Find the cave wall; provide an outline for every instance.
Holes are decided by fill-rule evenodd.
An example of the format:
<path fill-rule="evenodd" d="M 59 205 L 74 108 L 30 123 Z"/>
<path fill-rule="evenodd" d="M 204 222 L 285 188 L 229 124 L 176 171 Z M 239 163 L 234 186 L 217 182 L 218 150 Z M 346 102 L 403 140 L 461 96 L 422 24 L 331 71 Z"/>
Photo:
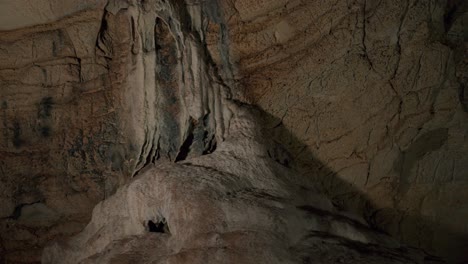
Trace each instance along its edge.
<path fill-rule="evenodd" d="M 227 36 L 230 62 L 237 66 L 232 78 L 242 99 L 257 105 L 280 119 L 282 124 L 296 137 L 286 134 L 280 136 L 296 158 L 312 165 L 303 174 L 319 182 L 330 194 L 338 205 L 365 214 L 369 222 L 411 245 L 424 248 L 433 253 L 453 258 L 466 258 L 468 208 L 466 204 L 468 183 L 468 115 L 466 109 L 467 17 L 467 4 L 463 1 L 288 1 L 256 1 L 240 0 L 223 3 L 224 26 L 218 31 Z M 213 46 L 212 51 L 218 64 L 222 64 L 225 56 Z M 313 156 L 325 166 L 318 168 L 311 162 Z M 270 124 L 274 130 L 278 124 Z"/>
<path fill-rule="evenodd" d="M 421 1 L 360 0 L 352 1 L 258 1 L 248 0 L 226 1 L 85 1 L 78 5 L 71 1 L 37 2 L 24 0 L 1 5 L 0 60 L 0 108 L 2 116 L 0 142 L 0 226 L 2 255 L 10 261 L 24 262 L 37 260 L 43 245 L 52 239 L 77 233 L 89 219 L 93 205 L 108 196 L 145 166 L 161 160 L 178 161 L 188 157 L 211 153 L 224 138 L 230 114 L 223 105 L 224 97 L 257 105 L 273 117 L 267 126 L 288 149 L 293 159 L 302 164 L 303 181 L 311 182 L 326 191 L 336 205 L 364 215 L 370 223 L 413 246 L 422 247 L 432 253 L 456 259 L 465 258 L 463 248 L 467 243 L 467 225 L 468 150 L 467 23 L 466 3 L 460 1 L 425 0 Z M 12 17 L 13 10 L 23 10 Z"/>
<path fill-rule="evenodd" d="M 88 221 L 94 205 L 114 193 L 117 188 L 139 173 L 142 168 L 160 160 L 179 161 L 191 156 L 212 153 L 224 135 L 225 119 L 229 112 L 221 108 L 221 100 L 230 96 L 213 67 L 209 67 L 204 61 L 211 61 L 203 45 L 201 32 L 194 30 L 189 13 L 199 14 L 200 10 L 191 10 L 182 2 L 176 4 L 154 1 L 142 3 L 119 1 L 102 2 L 89 6 L 74 6 L 76 12 L 70 15 L 71 9 L 57 4 L 51 17 L 35 13 L 36 4 L 25 1 L 24 5 L 28 8 L 31 21 L 40 21 L 44 24 L 27 27 L 15 20 L 5 22 L 4 26 L 11 30 L 0 33 L 0 87 L 2 119 L 1 125 L 0 168 L 0 213 L 1 255 L 8 263 L 39 262 L 42 248 L 49 240 L 78 233 Z M 19 7 L 12 5 L 11 12 Z"/>

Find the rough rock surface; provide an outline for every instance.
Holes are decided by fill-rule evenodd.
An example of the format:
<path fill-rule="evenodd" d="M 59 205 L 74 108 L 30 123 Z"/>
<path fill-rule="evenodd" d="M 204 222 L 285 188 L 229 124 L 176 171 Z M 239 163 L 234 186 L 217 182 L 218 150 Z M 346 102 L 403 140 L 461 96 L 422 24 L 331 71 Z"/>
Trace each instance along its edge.
<path fill-rule="evenodd" d="M 212 152 L 223 135 L 224 120 L 221 105 L 221 98 L 227 97 L 214 69 L 207 66 L 208 58 L 201 38 L 184 19 L 188 19 L 186 7 L 154 1 L 133 5 L 120 0 L 90 9 L 86 9 L 54 22 L 2 33 L 0 40 L 0 71 L 2 126 L 1 143 L 0 226 L 2 255 L 10 262 L 38 261 L 44 243 L 59 236 L 77 233 L 89 220 L 90 213 L 96 203 L 108 196 L 145 166 L 157 160 L 181 161 L 191 155 L 199 155 Z"/>
<path fill-rule="evenodd" d="M 234 115 L 230 125 L 228 139 L 222 143 L 214 153 L 174 164 L 166 163 L 148 169 L 125 186 L 119 189 L 116 194 L 96 206 L 90 223 L 80 234 L 68 240 L 57 242 L 44 250 L 42 260 L 43 264 L 62 263 L 274 263 L 436 263 L 437 261 L 419 251 L 408 250 L 384 235 L 371 230 L 362 220 L 338 211 L 324 195 L 304 186 L 294 170 L 275 160 L 271 154 L 275 145 L 267 131 L 258 130 L 258 120 L 246 106 L 239 108 L 231 105 Z"/>
<path fill-rule="evenodd" d="M 0 3 L 0 149 L 0 263 L 38 263 L 44 245 L 52 240 L 77 234 L 89 222 L 92 208 L 130 180 L 129 184 L 100 206 L 122 198 L 123 194 L 141 195 L 135 188 L 147 180 L 164 179 L 166 186 L 182 184 L 173 179 L 178 174 L 211 175 L 220 189 L 206 187 L 219 197 L 225 196 L 221 189 L 230 187 L 219 181 L 219 176 L 238 164 L 219 149 L 247 147 L 227 136 L 232 113 L 228 106 L 235 100 L 257 105 L 267 113 L 254 122 L 270 134 L 276 143 L 249 140 L 249 144 L 265 144 L 275 146 L 267 152 L 284 166 L 294 170 L 283 172 L 297 179 L 278 195 L 274 186 L 269 190 L 283 198 L 292 198 L 297 184 L 313 189 L 317 196 L 330 197 L 333 207 L 360 215 L 374 229 L 381 229 L 407 244 L 447 258 L 451 262 L 467 261 L 468 227 L 468 154 L 468 2 L 461 0 L 360 0 L 344 1 L 258 0 L 206 1 L 184 0 L 100 0 L 71 1 L 19 0 Z M 193 247 L 194 240 L 180 235 L 143 235 L 145 214 L 115 224 L 130 229 L 114 236 L 121 240 L 114 248 L 98 239 L 99 248 L 108 247 L 113 253 L 96 252 L 95 258 L 111 258 L 126 251 L 143 252 L 148 243 L 162 241 L 161 254 L 169 257 L 173 245 Z M 319 241 L 332 241 L 327 250 L 319 247 L 317 252 L 344 251 L 344 256 L 371 257 L 352 241 L 357 237 L 340 234 Z M 289 236 L 288 221 L 300 221 L 302 230 L 308 230 L 297 202 L 281 201 L 281 205 L 291 211 L 291 219 L 283 212 L 277 216 L 284 224 L 275 229 L 279 235 Z M 270 183 L 251 178 L 243 187 L 282 183 L 283 179 L 263 157 L 257 158 L 244 154 L 243 159 L 270 170 L 257 175 L 271 178 Z M 225 238 L 231 249 L 237 247 L 233 240 L 255 235 L 239 233 L 240 227 L 205 227 Z M 258 210 L 273 214 L 267 204 L 275 201 L 274 197 L 259 198 L 257 189 L 246 191 Z M 294 250 L 309 250 L 315 242 L 273 239 L 272 253 L 289 242 L 297 246 Z M 227 196 L 226 204 L 213 204 L 211 208 L 246 208 L 245 199 Z M 370 241 L 384 248 L 364 246 L 367 250 L 401 256 L 379 239 Z M 80 249 L 80 238 L 92 234 L 108 236 L 88 227 L 72 243 Z M 149 205 L 141 208 L 162 208 L 154 201 L 170 201 L 167 193 L 157 199 L 148 197 Z M 200 247 L 208 248 L 216 237 L 210 237 L 201 230 Z M 220 170 L 192 168 L 182 161 L 187 160 Z M 269 238 L 264 228 L 261 238 L 252 242 L 267 247 Z M 179 221 L 181 208 L 170 208 L 173 218 L 167 221 Z M 230 176 L 240 180 L 257 174 L 237 172 Z M 211 158 L 234 162 L 221 168 Z M 144 173 L 141 169 L 155 163 L 163 165 Z M 334 235 L 329 229 L 316 228 L 320 235 Z M 213 215 L 231 224 L 233 216 Z M 243 222 L 245 228 L 259 224 L 254 220 Z M 327 216 L 335 218 L 336 212 L 326 207 Z M 177 224 L 169 222 L 169 226 L 190 232 Z M 196 179 L 186 179 L 190 183 L 204 185 Z M 280 250 L 275 258 L 290 255 Z M 107 221 L 93 218 L 92 223 Z M 228 145 L 226 139 L 240 145 Z M 91 257 L 81 250 L 80 256 Z M 193 189 L 193 196 L 202 195 Z"/>
<path fill-rule="evenodd" d="M 267 112 L 279 118 L 294 137 L 286 134 L 283 141 L 295 157 L 311 167 L 303 174 L 319 178 L 324 188 L 329 192 L 334 203 L 365 216 L 369 222 L 409 244 L 449 258 L 453 262 L 468 259 L 467 251 L 468 239 L 468 154 L 467 70 L 468 46 L 468 1 L 392 0 L 335 1 L 290 1 L 286 0 L 264 1 L 237 0 L 233 1 L 222 1 L 224 24 L 222 34 L 226 39 L 227 54 L 217 53 L 213 43 L 213 56 L 217 64 L 222 64 L 226 55 L 237 68 L 225 79 L 232 78 L 242 100 L 258 105 Z"/>

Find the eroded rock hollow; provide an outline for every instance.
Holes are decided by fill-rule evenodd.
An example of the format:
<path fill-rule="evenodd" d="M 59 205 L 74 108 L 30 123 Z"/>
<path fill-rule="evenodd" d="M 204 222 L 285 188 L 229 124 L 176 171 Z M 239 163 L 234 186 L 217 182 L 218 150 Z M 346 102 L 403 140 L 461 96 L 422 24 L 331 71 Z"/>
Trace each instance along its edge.
<path fill-rule="evenodd" d="M 350 1 L 252 0 L 82 0 L 21 0 L 0 2 L 0 257 L 0 263 L 376 263 L 464 263 L 468 258 L 468 4 L 462 0 L 354 0 Z"/>

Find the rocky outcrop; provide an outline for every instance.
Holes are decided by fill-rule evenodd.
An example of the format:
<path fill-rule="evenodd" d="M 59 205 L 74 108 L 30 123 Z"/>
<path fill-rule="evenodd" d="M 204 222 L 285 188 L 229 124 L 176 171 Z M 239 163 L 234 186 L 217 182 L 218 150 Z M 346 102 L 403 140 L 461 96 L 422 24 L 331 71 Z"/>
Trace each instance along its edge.
<path fill-rule="evenodd" d="M 259 119 L 251 109 L 230 104 L 233 114 L 228 139 L 220 144 L 215 153 L 174 164 L 166 163 L 148 169 L 125 186 L 119 189 L 116 194 L 96 206 L 90 223 L 80 234 L 66 241 L 58 242 L 45 249 L 41 263 L 246 263 L 436 263 L 439 262 L 419 251 L 406 249 L 385 235 L 371 230 L 363 220 L 337 210 L 324 195 L 301 184 L 303 180 L 295 175 L 296 171 L 275 160 L 271 154 L 275 144 L 268 132 L 258 129 Z"/>
<path fill-rule="evenodd" d="M 412 258 L 386 243 L 387 239 L 360 240 L 323 227 L 311 229 L 308 222 L 338 218 L 349 223 L 336 210 L 351 212 L 364 218 L 365 233 L 375 237 L 377 228 L 410 245 L 457 262 L 467 259 L 464 247 L 468 242 L 466 190 L 468 186 L 467 41 L 467 4 L 463 1 L 393 1 L 389 0 L 321 1 L 280 0 L 268 1 L 239 0 L 233 1 L 150 0 L 64 1 L 21 0 L 0 3 L 0 129 L 0 262 L 17 263 L 38 262 L 45 243 L 78 234 L 89 221 L 92 208 L 100 201 L 90 225 L 70 242 L 80 259 L 91 261 L 110 259 L 127 252 L 152 258 L 145 243 L 164 243 L 157 247 L 166 258 L 177 251 L 169 245 L 192 248 L 196 243 L 190 232 L 199 232 L 201 253 L 189 252 L 190 257 L 204 261 L 209 247 L 220 254 L 219 235 L 229 250 L 245 251 L 246 262 L 265 257 L 235 244 L 237 239 L 251 241 L 255 247 L 267 247 L 277 259 L 296 254 L 312 260 L 331 261 L 312 255 L 331 251 L 374 261 L 405 261 Z M 236 226 L 220 227 L 198 223 L 200 231 L 190 231 L 178 206 L 164 209 L 171 234 L 146 234 L 149 219 L 160 230 L 160 216 L 138 211 L 136 215 L 114 203 L 133 205 L 135 196 L 149 204 L 135 207 L 148 212 L 168 202 L 183 203 L 187 198 L 171 199 L 171 192 L 161 192 L 163 186 L 180 186 L 177 177 L 191 172 L 199 177 L 188 177 L 186 184 L 197 186 L 227 200 L 222 203 L 194 202 L 194 214 L 200 206 L 217 211 L 211 216 Z M 231 128 L 234 101 L 258 105 L 265 114 L 249 120 L 251 131 L 264 131 L 272 141 L 230 139 L 237 130 Z M 266 226 L 258 237 L 240 230 L 258 226 L 261 219 L 233 220 L 240 211 L 218 214 L 222 210 L 257 210 L 282 222 L 277 229 Z M 226 173 L 245 190 L 247 198 L 232 197 L 226 193 L 238 190 L 219 179 Z M 301 232 L 315 231 L 308 239 L 305 233 L 291 239 L 288 221 L 298 221 Z M 49 249 L 46 257 L 71 256 L 66 248 L 56 247 L 57 251 Z M 266 184 L 285 186 L 284 193 L 278 194 L 279 187 L 269 187 L 266 199 L 257 188 Z M 94 235 L 103 237 L 95 240 L 96 248 L 83 248 L 84 241 Z M 326 208 L 316 208 L 313 192 L 328 204 Z M 186 188 L 193 198 L 208 199 L 199 190 Z M 159 197 L 147 196 L 137 189 L 145 185 Z M 98 217 L 106 212 L 121 220 L 104 225 L 110 219 Z M 313 190 L 297 197 L 298 185 Z M 212 177 L 215 185 L 204 189 L 206 177 Z M 399 258 L 384 258 L 369 259 L 374 253 Z M 253 170 L 231 172 L 231 168 L 243 166 Z M 270 203 L 286 208 L 284 212 L 274 211 Z M 286 183 L 276 168 L 293 179 Z M 245 153 L 251 146 L 264 154 Z M 111 234 L 110 228 L 123 228 L 122 233 Z M 163 182 L 162 186 L 150 186 L 152 179 Z M 276 197 L 301 201 L 276 201 Z M 248 165 L 236 160 L 239 155 Z M 143 172 L 155 163 L 158 167 Z M 309 195 L 312 201 L 300 200 Z M 314 216 L 305 217 L 305 210 Z"/>

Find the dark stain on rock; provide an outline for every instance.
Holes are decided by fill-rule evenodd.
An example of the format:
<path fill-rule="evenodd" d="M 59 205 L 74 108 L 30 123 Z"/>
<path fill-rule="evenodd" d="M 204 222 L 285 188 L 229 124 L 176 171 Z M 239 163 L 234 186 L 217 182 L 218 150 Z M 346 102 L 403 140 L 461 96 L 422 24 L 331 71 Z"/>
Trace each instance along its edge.
<path fill-rule="evenodd" d="M 50 128 L 51 127 L 45 126 L 44 126 L 40 128 L 40 132 L 43 137 L 49 137 L 51 133 Z"/>
<path fill-rule="evenodd" d="M 167 153 L 167 157 L 171 160 L 176 157 L 180 147 L 183 143 L 180 137 L 181 131 L 180 123 L 181 115 L 180 90 L 178 82 L 178 66 L 180 63 L 177 56 L 177 43 L 170 29 L 170 23 L 166 23 L 163 19 L 157 17 L 154 30 L 155 34 L 156 58 L 157 67 L 156 76 L 156 87 L 158 95 L 159 124 L 160 138 L 160 148 L 161 153 Z"/>
<path fill-rule="evenodd" d="M 18 148 L 19 147 L 25 142 L 21 139 L 21 137 L 22 131 L 19 123 L 16 119 L 13 123 L 13 139 L 12 141 L 14 146 Z"/>
<path fill-rule="evenodd" d="M 37 128 L 36 128 L 41 137 L 47 138 L 51 136 L 51 132 L 50 121 L 51 114 L 54 103 L 53 98 L 51 97 L 44 97 L 40 102 L 38 108 L 38 116 L 39 120 Z"/>
<path fill-rule="evenodd" d="M 465 83 L 461 83 L 460 87 L 459 88 L 459 99 L 461 103 L 462 107 L 462 109 L 466 112 L 468 112 L 468 90 L 464 84 Z"/>
<path fill-rule="evenodd" d="M 44 97 L 41 101 L 39 105 L 39 109 L 38 114 L 39 118 L 47 118 L 51 116 L 51 111 L 54 103 L 52 97 Z"/>

